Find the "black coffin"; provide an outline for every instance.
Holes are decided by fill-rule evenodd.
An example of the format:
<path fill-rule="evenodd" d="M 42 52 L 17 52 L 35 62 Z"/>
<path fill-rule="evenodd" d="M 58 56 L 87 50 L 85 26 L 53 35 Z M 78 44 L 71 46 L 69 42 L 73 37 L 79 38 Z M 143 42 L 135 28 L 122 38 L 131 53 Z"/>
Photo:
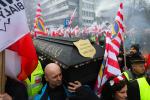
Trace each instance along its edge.
<path fill-rule="evenodd" d="M 84 84 L 91 84 L 96 81 L 95 80 L 99 71 L 104 52 L 104 49 L 99 46 L 100 45 L 92 44 L 95 48 L 96 49 L 96 53 L 94 57 L 92 58 L 86 58 L 80 55 L 77 48 L 74 46 L 73 42 L 80 40 L 76 38 L 58 38 L 46 37 L 40 36 L 33 40 L 34 42 L 35 47 L 40 59 L 43 66 L 51 62 L 56 62 L 62 67 L 63 75 L 63 76 L 66 81 L 73 81 L 78 80 L 82 82 Z"/>

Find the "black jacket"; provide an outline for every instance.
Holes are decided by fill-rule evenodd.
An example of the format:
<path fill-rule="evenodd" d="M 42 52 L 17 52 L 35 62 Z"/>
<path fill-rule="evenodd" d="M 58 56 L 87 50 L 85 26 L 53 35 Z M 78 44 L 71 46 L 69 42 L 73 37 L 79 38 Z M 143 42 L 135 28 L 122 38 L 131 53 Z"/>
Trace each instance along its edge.
<path fill-rule="evenodd" d="M 75 100 L 100 100 L 100 98 L 96 95 L 94 91 L 89 88 L 91 87 L 83 86 L 81 87 L 77 90 L 76 95 L 76 96 L 79 98 Z"/>
<path fill-rule="evenodd" d="M 27 90 L 24 84 L 16 80 L 12 79 L 8 77 L 7 78 L 5 88 L 5 92 L 9 94 L 12 98 L 14 100 L 28 100 L 28 97 Z"/>
<path fill-rule="evenodd" d="M 75 93 L 72 94 L 74 95 L 67 95 L 67 93 L 63 85 L 60 86 L 54 89 L 51 89 L 51 88 L 47 86 L 46 91 L 43 93 L 41 93 L 45 95 L 42 95 L 42 96 L 41 100 L 47 100 L 49 96 L 50 98 L 50 100 L 66 100 L 66 98 L 68 98 L 67 100 L 101 100 L 95 95 L 94 91 L 92 91 L 89 87 L 85 86 L 81 86 L 80 89 L 79 87 Z"/>

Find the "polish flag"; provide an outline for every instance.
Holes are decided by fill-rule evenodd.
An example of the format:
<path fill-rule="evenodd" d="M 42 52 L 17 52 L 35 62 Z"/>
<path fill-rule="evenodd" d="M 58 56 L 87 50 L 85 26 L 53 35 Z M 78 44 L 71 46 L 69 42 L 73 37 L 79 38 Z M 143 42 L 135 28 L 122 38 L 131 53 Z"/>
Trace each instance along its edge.
<path fill-rule="evenodd" d="M 13 2 L 11 4 L 7 5 L 4 7 L 2 5 L 1 10 L 6 9 L 11 6 L 13 7 L 15 5 L 19 5 L 17 9 L 19 9 L 18 11 L 9 16 L 10 17 L 5 16 L 5 18 L 1 18 L 1 23 L 0 30 L 1 28 L 0 41 L 0 51 L 5 50 L 5 73 L 6 75 L 19 80 L 23 80 L 27 78 L 27 76 L 29 76 L 36 67 L 38 62 L 38 61 L 35 49 L 31 38 L 29 33 L 30 33 L 27 22 L 27 19 L 25 14 L 25 10 L 23 2 L 23 0 L 13 0 Z M 8 12 L 4 12 L 4 15 L 7 15 Z M 6 49 L 7 48 L 9 49 Z"/>

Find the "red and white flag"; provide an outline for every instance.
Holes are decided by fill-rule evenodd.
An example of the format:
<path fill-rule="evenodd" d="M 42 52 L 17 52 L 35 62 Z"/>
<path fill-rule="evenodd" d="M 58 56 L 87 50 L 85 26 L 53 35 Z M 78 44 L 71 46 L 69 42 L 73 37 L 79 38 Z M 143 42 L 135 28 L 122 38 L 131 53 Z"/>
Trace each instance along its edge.
<path fill-rule="evenodd" d="M 119 50 L 121 43 L 122 39 L 123 41 L 123 36 L 122 38 L 124 30 L 123 19 L 124 21 L 123 14 L 123 3 L 120 3 L 120 6 L 116 16 L 114 25 L 112 29 L 112 41 L 113 45 L 112 43 L 114 50 L 115 48 L 115 52 L 117 56 L 119 54 Z"/>
<path fill-rule="evenodd" d="M 83 34 L 88 34 L 89 32 L 89 28 L 88 27 L 84 27 L 82 31 Z"/>
<path fill-rule="evenodd" d="M 38 3 L 37 6 L 36 15 L 34 21 L 34 30 L 35 34 L 34 32 L 35 36 L 35 37 L 41 35 L 48 35 L 48 33 L 43 20 L 42 15 L 42 11 L 40 5 L 40 3 Z"/>
<path fill-rule="evenodd" d="M 68 26 L 70 27 L 74 19 L 76 12 L 77 8 L 75 8 L 75 9 L 71 16 Z"/>
<path fill-rule="evenodd" d="M 26 14 L 25 16 L 25 11 L 23 3 L 23 0 L 13 0 L 13 2 L 6 6 L 1 9 L 2 10 L 6 9 L 9 10 L 10 6 L 12 7 L 16 7 L 16 10 L 10 15 L 9 19 L 10 23 L 8 24 L 5 23 L 4 25 L 5 27 L 5 31 L 1 32 L 1 35 L 5 33 L 7 36 L 4 37 L 2 36 L 1 42 L 7 41 L 5 45 L 4 47 L 8 47 L 9 48 L 5 50 L 5 71 L 6 75 L 10 76 L 11 77 L 16 79 L 23 80 L 27 78 L 27 76 L 29 76 L 36 67 L 38 62 L 36 53 L 31 37 L 29 33 L 29 29 L 27 23 Z M 12 42 L 8 45 L 6 44 L 10 41 L 11 41 Z M 5 12 L 5 14 L 3 15 L 5 15 L 9 12 Z M 6 20 L 7 18 L 3 19 L 1 20 Z M 5 1 L 7 2 L 9 0 Z M 10 40 L 15 40 L 13 41 Z M 15 5 L 17 6 L 14 6 Z M 17 10 L 19 11 L 16 11 Z"/>
<path fill-rule="evenodd" d="M 6 74 L 10 76 L 11 77 L 16 78 L 20 80 L 23 80 L 27 78 L 32 72 L 36 67 L 38 63 L 38 59 L 36 53 L 36 51 L 33 44 L 32 39 L 30 35 L 30 33 L 27 34 L 12 45 L 7 49 L 6 50 L 5 55 L 6 53 L 5 61 L 6 61 L 5 65 L 6 63 L 5 70 Z"/>
<path fill-rule="evenodd" d="M 110 77 L 114 75 L 121 75 L 121 71 L 118 63 L 117 56 L 119 54 L 119 50 L 122 38 L 122 33 L 124 32 L 123 21 L 123 16 L 122 12 L 121 12 L 123 8 L 123 4 L 121 2 L 120 6 L 119 10 L 118 10 L 116 19 L 115 20 L 115 24 L 112 31 L 111 32 L 107 31 L 106 34 L 106 44 L 105 49 L 104 60 L 100 69 L 97 79 L 95 86 L 95 91 L 98 96 L 102 95 L 101 94 L 102 89 L 105 83 L 108 79 Z"/>
<path fill-rule="evenodd" d="M 106 36 L 106 44 L 104 58 L 105 61 L 103 62 L 101 67 L 104 67 L 102 68 L 101 68 L 99 74 L 97 78 L 97 81 L 95 87 L 95 91 L 98 96 L 102 95 L 101 94 L 101 93 L 103 86 L 105 83 L 109 78 L 110 77 L 116 75 L 114 76 L 119 75 L 121 75 L 121 71 L 118 63 L 117 57 L 115 53 L 115 51 L 112 44 L 110 33 L 107 33 Z"/>
<path fill-rule="evenodd" d="M 78 26 L 78 25 L 74 27 L 71 33 L 74 37 L 75 36 L 79 35 L 80 29 Z"/>

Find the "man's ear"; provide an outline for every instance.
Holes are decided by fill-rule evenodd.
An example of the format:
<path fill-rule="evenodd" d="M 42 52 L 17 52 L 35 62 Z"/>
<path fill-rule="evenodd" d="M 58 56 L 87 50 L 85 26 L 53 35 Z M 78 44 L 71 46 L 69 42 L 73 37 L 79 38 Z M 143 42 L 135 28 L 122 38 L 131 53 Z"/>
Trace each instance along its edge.
<path fill-rule="evenodd" d="M 47 82 L 48 82 L 48 79 L 46 75 L 44 77 Z"/>

